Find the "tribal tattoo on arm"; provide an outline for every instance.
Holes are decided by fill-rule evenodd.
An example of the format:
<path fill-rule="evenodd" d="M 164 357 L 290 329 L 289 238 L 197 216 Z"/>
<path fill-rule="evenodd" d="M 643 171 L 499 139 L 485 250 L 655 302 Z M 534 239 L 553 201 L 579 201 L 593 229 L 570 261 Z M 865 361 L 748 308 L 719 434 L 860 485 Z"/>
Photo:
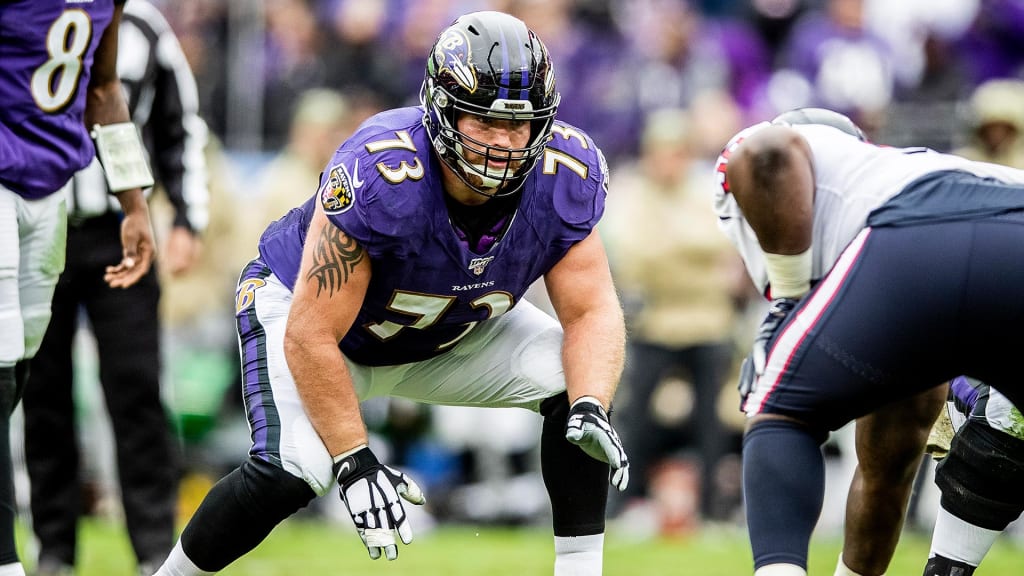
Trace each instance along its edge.
<path fill-rule="evenodd" d="M 358 243 L 336 227 L 331 225 L 324 225 L 317 241 L 313 255 L 313 265 L 306 277 L 306 281 L 317 280 L 317 293 L 318 297 L 326 290 L 330 297 L 346 283 L 351 273 L 359 263 L 364 259 L 365 253 Z"/>

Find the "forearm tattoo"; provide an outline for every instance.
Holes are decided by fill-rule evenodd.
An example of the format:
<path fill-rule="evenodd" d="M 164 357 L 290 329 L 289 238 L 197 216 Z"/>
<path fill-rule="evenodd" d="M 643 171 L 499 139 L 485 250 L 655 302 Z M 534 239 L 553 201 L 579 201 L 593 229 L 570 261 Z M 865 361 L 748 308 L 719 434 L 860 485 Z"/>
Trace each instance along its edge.
<path fill-rule="evenodd" d="M 329 297 L 341 288 L 357 265 L 363 260 L 365 253 L 359 245 L 335 226 L 325 225 L 316 241 L 316 245 L 313 255 L 313 265 L 306 277 L 307 282 L 315 279 L 317 283 L 317 296 L 321 295 L 326 290 Z"/>

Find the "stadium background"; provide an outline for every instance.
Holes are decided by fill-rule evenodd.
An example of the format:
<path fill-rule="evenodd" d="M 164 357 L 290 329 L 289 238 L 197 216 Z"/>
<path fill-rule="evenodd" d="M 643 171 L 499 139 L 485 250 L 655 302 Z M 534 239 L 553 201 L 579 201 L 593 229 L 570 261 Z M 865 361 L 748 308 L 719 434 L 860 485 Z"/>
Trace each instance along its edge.
<path fill-rule="evenodd" d="M 647 116 L 662 109 L 700 110 L 690 128 L 698 141 L 698 161 L 710 162 L 727 137 L 741 127 L 796 106 L 817 105 L 844 111 L 865 127 L 875 142 L 892 145 L 925 145 L 949 152 L 971 146 L 979 122 L 992 118 L 1024 128 L 1024 89 L 1007 81 L 1024 81 L 1024 0 L 513 0 L 164 0 L 156 2 L 177 32 L 196 75 L 202 114 L 210 129 L 211 223 L 200 271 L 184 279 L 166 279 L 164 298 L 166 396 L 186 454 L 181 513 L 185 519 L 213 481 L 243 458 L 249 442 L 234 383 L 237 370 L 232 318 L 233 283 L 264 224 L 313 192 L 310 183 L 339 140 L 363 118 L 379 109 L 417 103 L 425 55 L 437 32 L 458 13 L 497 8 L 520 16 L 540 35 L 552 53 L 562 98 L 559 118 L 588 130 L 612 162 L 612 194 L 629 194 L 615 186 L 615 174 L 636 165 Z M 278 530 L 263 546 L 225 574 L 283 574 L 298 571 L 360 573 L 371 568 L 394 574 L 499 572 L 494 558 L 507 557 L 508 574 L 547 573 L 546 502 L 536 469 L 536 418 L 516 411 L 480 417 L 463 411 L 437 412 L 397 402 L 370 402 L 364 408 L 378 447 L 424 481 L 433 508 L 413 521 L 418 538 L 395 565 L 370 566 L 337 501 L 329 497 Z M 676 491 L 637 513 L 612 518 L 606 562 L 608 574 L 736 574 L 750 570 L 738 499 L 726 521 L 702 522 L 685 494 L 696 489 L 686 467 L 665 490 Z M 94 346 L 85 332 L 76 342 L 78 403 L 87 458 L 91 519 L 83 531 L 82 575 L 127 572 L 130 554 L 119 518 L 108 427 L 95 381 Z M 831 443 L 828 501 L 812 558 L 812 570 L 830 571 L 838 552 L 843 500 L 850 465 L 846 430 Z M 925 465 L 905 538 L 890 574 L 917 574 L 923 562 L 937 497 Z M 978 574 L 1016 574 L 1024 564 L 1024 532 L 1018 528 L 1002 540 Z M 686 383 L 673 382 L 660 397 L 670 422 L 688 419 Z M 721 413 L 736 447 L 740 425 L 730 382 L 723 383 Z M 759 312 L 757 302 L 747 305 L 735 330 L 738 355 Z M 977 89 L 994 81 L 1007 89 L 983 100 Z M 1024 165 L 1021 142 L 1004 158 Z M 735 467 L 721 481 L 736 489 Z"/>

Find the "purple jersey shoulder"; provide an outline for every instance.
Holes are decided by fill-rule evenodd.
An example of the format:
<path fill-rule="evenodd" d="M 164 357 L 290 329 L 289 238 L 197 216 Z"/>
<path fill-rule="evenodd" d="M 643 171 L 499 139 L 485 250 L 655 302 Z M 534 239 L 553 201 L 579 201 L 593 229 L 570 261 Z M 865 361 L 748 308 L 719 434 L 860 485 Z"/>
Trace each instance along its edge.
<path fill-rule="evenodd" d="M 580 129 L 562 122 L 556 122 L 553 127 L 553 138 L 537 169 L 546 175 L 555 177 L 552 187 L 553 208 L 565 222 L 582 227 L 587 230 L 592 229 L 603 214 L 609 183 L 609 169 L 603 153 L 588 135 Z M 581 186 L 578 179 L 585 181 Z"/>
<path fill-rule="evenodd" d="M 434 215 L 444 207 L 440 168 L 430 146 L 429 136 L 422 124 L 423 110 L 418 107 L 408 107 L 383 112 L 368 119 L 336 152 L 323 175 L 318 196 L 330 220 L 363 246 L 373 259 L 385 254 L 401 256 L 412 246 L 419 244 L 421 237 L 433 234 Z"/>
<path fill-rule="evenodd" d="M 0 98 L 0 183 L 26 198 L 39 198 L 57 191 L 74 173 L 89 163 L 94 155 L 94 148 L 83 122 L 87 91 L 94 55 L 103 33 L 112 20 L 115 2 L 111 0 L 92 0 L 88 2 L 69 2 L 65 0 L 15 0 L 0 3 Z"/>
<path fill-rule="evenodd" d="M 389 239 L 398 239 L 409 233 L 409 217 L 403 217 L 403 212 L 416 212 L 414 202 L 422 178 L 397 183 L 398 190 L 406 190 L 406 195 L 395 194 L 389 182 L 380 183 L 382 169 L 375 166 L 377 162 L 392 162 L 399 167 L 404 159 L 415 164 L 411 155 L 398 154 L 389 148 L 389 140 L 405 149 L 406 142 L 399 138 L 399 132 L 407 134 L 418 133 L 414 145 L 425 146 L 425 140 L 419 140 L 421 108 L 401 108 L 380 113 L 366 120 L 338 149 L 322 172 L 320 186 L 314 196 L 266 228 L 259 242 L 259 254 L 271 269 L 289 288 L 293 288 L 301 261 L 302 246 L 317 203 L 322 203 L 329 218 L 375 257 Z M 400 250 L 403 245 L 400 241 L 388 248 Z M 377 153 L 367 152 L 367 143 Z"/>
<path fill-rule="evenodd" d="M 360 314 L 339 346 L 355 362 L 373 365 L 407 363 L 429 358 L 450 349 L 479 322 L 498 316 L 518 303 L 532 283 L 549 271 L 575 243 L 589 236 L 603 211 L 608 171 L 600 151 L 582 131 L 559 123 L 549 148 L 524 185 L 520 206 L 504 237 L 485 253 L 473 253 L 452 228 L 445 204 L 439 165 L 421 122 L 423 109 L 416 107 L 388 111 L 370 119 L 340 147 L 323 173 L 319 194 L 270 227 L 261 242 L 261 253 L 275 274 L 291 286 L 297 275 L 305 229 L 317 201 L 322 204 L 331 222 L 359 243 L 369 254 L 373 274 Z"/>

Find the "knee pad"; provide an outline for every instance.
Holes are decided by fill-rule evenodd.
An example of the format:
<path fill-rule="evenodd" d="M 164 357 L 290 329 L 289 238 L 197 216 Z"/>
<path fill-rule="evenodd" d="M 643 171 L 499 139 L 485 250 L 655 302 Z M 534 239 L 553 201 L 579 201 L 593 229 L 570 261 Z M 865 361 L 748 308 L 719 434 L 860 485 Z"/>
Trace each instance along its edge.
<path fill-rule="evenodd" d="M 283 520 L 307 505 L 315 496 L 315 492 L 304 480 L 289 473 L 279 467 L 260 458 L 252 457 L 247 460 L 239 467 L 241 479 L 235 488 L 240 498 L 250 509 L 263 511 L 268 516 L 276 519 L 275 523 Z"/>
<path fill-rule="evenodd" d="M 1024 441 L 1020 440 L 977 421 L 969 421 L 954 438 L 948 456 L 939 463 L 936 469 L 935 483 L 941 491 L 941 506 L 957 517 L 970 523 L 991 530 L 1002 531 L 1024 511 L 1024 493 L 1019 490 L 1024 477 Z"/>
<path fill-rule="evenodd" d="M 313 489 L 303 480 L 290 474 L 277 466 L 258 458 L 249 458 L 238 468 L 220 480 L 210 491 L 182 533 L 181 539 L 183 551 L 196 566 L 205 571 L 217 572 L 257 546 L 280 522 L 308 504 L 315 496 Z"/>

